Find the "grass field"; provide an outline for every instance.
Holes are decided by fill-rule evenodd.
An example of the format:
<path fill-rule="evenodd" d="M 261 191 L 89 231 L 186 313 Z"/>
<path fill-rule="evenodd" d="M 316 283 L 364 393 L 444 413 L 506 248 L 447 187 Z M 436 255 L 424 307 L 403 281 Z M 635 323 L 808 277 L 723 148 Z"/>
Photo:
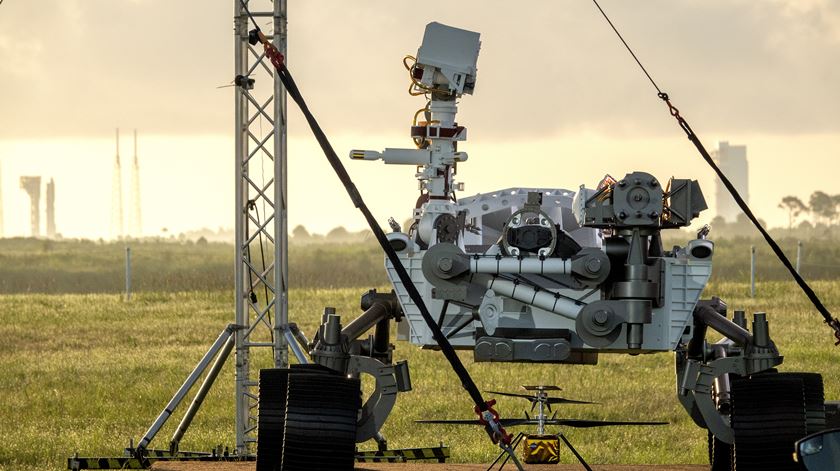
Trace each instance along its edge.
<path fill-rule="evenodd" d="M 1 294 L 0 353 L 0 470 L 63 469 L 66 458 L 76 451 L 87 456 L 120 454 L 132 436 L 137 441 L 224 326 L 232 320 L 233 294 L 229 291 L 141 292 L 128 304 L 112 294 Z M 602 402 L 604 406 L 567 406 L 559 409 L 562 417 L 663 420 L 672 425 L 653 428 L 630 427 L 564 431 L 592 463 L 704 463 L 706 450 L 705 433 L 695 427 L 675 399 L 672 353 L 641 356 L 602 356 L 598 366 L 474 364 L 467 353 L 461 356 L 481 389 L 515 390 L 520 384 L 542 382 L 562 386 L 566 397 Z M 437 417 L 471 417 L 472 406 L 440 354 L 398 341 L 395 357 L 410 361 L 414 390 L 401 396 L 384 432 L 393 447 L 431 446 L 443 442 L 451 447 L 455 462 L 488 462 L 496 452 L 479 429 L 415 425 L 413 420 Z M 747 286 L 742 283 L 713 283 L 704 295 L 721 295 L 732 308 L 770 312 L 771 332 L 786 358 L 783 371 L 818 371 L 825 375 L 827 397 L 840 400 L 840 349 L 833 346 L 827 329 L 791 282 L 764 282 L 759 285 L 760 299 L 746 298 Z M 233 443 L 233 369 L 230 360 L 181 445 L 183 449 L 204 449 Z M 359 287 L 329 290 L 295 289 L 290 293 L 290 309 L 295 319 L 311 337 L 322 308 L 328 305 L 351 317 L 358 312 Z M 840 312 L 840 282 L 819 281 L 813 284 L 832 311 Z M 500 397 L 499 410 L 506 417 L 520 416 L 526 403 Z M 181 407 L 152 444 L 164 449 L 185 407 Z"/>
<path fill-rule="evenodd" d="M 229 244 L 139 240 L 120 242 L 98 242 L 82 240 L 55 241 L 17 238 L 0 240 L 0 293 L 120 293 L 124 288 L 124 269 L 125 247 L 130 246 L 132 253 L 132 285 L 134 291 L 161 292 L 224 290 L 233 286 L 233 246 Z M 293 241 L 289 256 L 290 284 L 291 288 L 333 288 L 356 287 L 366 288 L 388 283 L 383 268 L 383 255 L 375 242 L 298 244 Z M 717 241 L 712 280 L 748 282 L 750 274 L 750 246 L 755 245 L 757 252 L 757 278 L 761 281 L 786 281 L 791 277 L 762 240 L 739 237 Z M 840 238 L 836 235 L 804 241 L 801 274 L 810 280 L 834 280 L 840 278 Z M 780 237 L 779 244 L 791 259 L 795 260 L 797 239 Z M 670 233 L 664 244 L 666 248 L 685 243 L 690 237 L 684 233 Z M 270 264 L 271 250 L 266 246 L 262 252 L 254 242 L 251 252 L 255 265 L 260 266 L 264 252 Z"/>

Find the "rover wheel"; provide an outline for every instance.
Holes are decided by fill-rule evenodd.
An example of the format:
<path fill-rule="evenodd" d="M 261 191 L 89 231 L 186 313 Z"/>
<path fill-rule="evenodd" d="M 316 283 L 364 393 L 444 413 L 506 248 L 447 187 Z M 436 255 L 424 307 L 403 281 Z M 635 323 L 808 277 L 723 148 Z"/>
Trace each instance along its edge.
<path fill-rule="evenodd" d="M 731 422 L 734 438 L 734 471 L 795 471 L 799 469 L 793 460 L 794 442 L 807 433 L 803 380 L 799 377 L 782 374 L 765 374 L 732 380 L 732 399 Z"/>
<path fill-rule="evenodd" d="M 822 375 L 817 373 L 811 373 L 797 372 L 795 373 L 779 373 L 780 376 L 789 377 L 800 378 L 803 382 L 805 401 L 807 434 L 815 433 L 826 429 L 826 411 L 824 399 L 824 388 Z"/>
<path fill-rule="evenodd" d="M 258 418 L 257 453 L 256 467 L 257 471 L 271 471 L 280 470 L 283 450 L 289 374 L 297 376 L 308 374 L 343 377 L 338 373 L 320 365 L 312 364 L 305 365 L 292 365 L 291 369 L 283 369 L 277 368 L 260 370 Z"/>
<path fill-rule="evenodd" d="M 258 430 L 256 467 L 257 471 L 273 471 L 279 468 L 281 457 L 285 416 L 288 374 L 289 369 L 260 369 Z"/>
<path fill-rule="evenodd" d="M 296 373 L 293 369 L 289 376 L 282 453 L 281 469 L 285 471 L 309 471 L 317 469 L 353 469 L 355 458 L 355 443 L 358 413 L 361 406 L 361 386 L 359 380 L 346 377 L 342 375 Z"/>

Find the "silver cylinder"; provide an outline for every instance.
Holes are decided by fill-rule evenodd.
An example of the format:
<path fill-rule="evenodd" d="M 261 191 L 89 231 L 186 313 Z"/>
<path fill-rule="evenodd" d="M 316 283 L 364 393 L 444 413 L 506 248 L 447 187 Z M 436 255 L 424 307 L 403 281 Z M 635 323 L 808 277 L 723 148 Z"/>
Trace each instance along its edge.
<path fill-rule="evenodd" d="M 530 286 L 492 277 L 486 283 L 487 289 L 491 289 L 498 294 L 547 311 L 552 312 L 571 319 L 576 319 L 584 304 L 576 302 L 575 300 L 557 296 L 552 292 L 544 290 L 538 290 Z"/>
<path fill-rule="evenodd" d="M 470 258 L 470 272 L 475 273 L 498 274 L 507 273 L 530 274 L 570 274 L 572 267 L 572 260 L 556 258 L 549 258 L 542 260 L 538 258 L 498 257 L 491 257 Z"/>

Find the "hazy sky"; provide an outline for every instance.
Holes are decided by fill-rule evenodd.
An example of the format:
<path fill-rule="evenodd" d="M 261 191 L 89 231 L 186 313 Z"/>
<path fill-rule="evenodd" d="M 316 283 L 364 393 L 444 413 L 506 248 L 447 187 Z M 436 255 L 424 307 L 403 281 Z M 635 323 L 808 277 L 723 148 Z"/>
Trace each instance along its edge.
<path fill-rule="evenodd" d="M 407 95 L 403 55 L 417 52 L 426 22 L 437 21 L 482 33 L 476 94 L 462 98 L 458 122 L 469 127 L 469 140 L 460 147 L 471 159 L 458 170 L 467 195 L 512 186 L 542 186 L 575 189 L 582 183 L 594 185 L 606 172 L 618 177 L 631 170 L 648 170 L 664 179 L 671 176 L 699 178 L 714 208 L 714 178 L 589 0 L 514 2 L 489 1 L 429 2 L 380 1 L 289 0 L 289 67 L 341 157 L 352 148 L 411 147 L 407 133 L 412 114 L 424 101 Z M 57 179 L 57 229 L 68 236 L 108 236 L 110 225 L 114 126 L 124 129 L 121 154 L 125 163 L 131 156 L 130 129 L 139 128 L 144 232 L 156 235 L 164 226 L 175 232 L 202 227 L 233 226 L 233 88 L 215 88 L 230 82 L 233 74 L 232 0 L 5 0 L 0 7 L 0 155 L 6 235 L 25 234 L 29 226 L 26 199 L 17 182 L 21 175 L 36 174 Z M 787 222 L 785 214 L 775 207 L 783 195 L 794 194 L 805 199 L 815 188 L 838 194 L 840 163 L 840 2 L 827 0 L 601 1 L 662 88 L 666 90 L 710 149 L 721 139 L 748 146 L 753 207 L 774 226 Z M 320 233 L 340 224 L 355 230 L 364 226 L 319 151 L 296 109 L 290 107 L 290 226 L 300 223 Z M 379 220 L 408 218 L 417 193 L 412 168 L 344 161 Z"/>

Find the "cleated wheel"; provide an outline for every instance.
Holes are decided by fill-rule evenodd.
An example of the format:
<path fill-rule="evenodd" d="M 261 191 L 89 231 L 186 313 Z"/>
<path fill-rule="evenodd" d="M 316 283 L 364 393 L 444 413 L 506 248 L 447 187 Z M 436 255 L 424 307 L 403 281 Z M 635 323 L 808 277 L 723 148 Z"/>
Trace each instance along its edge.
<path fill-rule="evenodd" d="M 289 369 L 260 369 L 258 433 L 256 465 L 257 471 L 273 471 L 278 468 L 281 460 L 288 380 Z"/>
<path fill-rule="evenodd" d="M 352 469 L 355 451 L 356 420 L 361 401 L 359 380 L 350 380 L 334 371 L 319 365 L 292 365 L 292 369 L 264 369 L 260 371 L 258 435 L 256 471 L 271 471 L 305 469 Z"/>
<path fill-rule="evenodd" d="M 822 375 L 817 373 L 779 373 L 780 376 L 799 378 L 803 381 L 805 400 L 807 434 L 815 433 L 826 429 L 826 411 L 824 399 L 824 388 Z"/>
<path fill-rule="evenodd" d="M 799 376 L 787 374 L 761 374 L 748 378 L 740 378 L 732 381 L 732 399 L 731 422 L 734 436 L 733 467 L 734 471 L 797 471 L 801 468 L 793 461 L 794 442 L 807 434 L 803 379 Z"/>
<path fill-rule="evenodd" d="M 293 369 L 289 376 L 282 453 L 281 469 L 285 471 L 310 471 L 314 469 L 353 469 L 355 460 L 356 428 L 359 409 L 361 408 L 361 386 L 359 380 L 331 374 L 298 374 Z"/>

